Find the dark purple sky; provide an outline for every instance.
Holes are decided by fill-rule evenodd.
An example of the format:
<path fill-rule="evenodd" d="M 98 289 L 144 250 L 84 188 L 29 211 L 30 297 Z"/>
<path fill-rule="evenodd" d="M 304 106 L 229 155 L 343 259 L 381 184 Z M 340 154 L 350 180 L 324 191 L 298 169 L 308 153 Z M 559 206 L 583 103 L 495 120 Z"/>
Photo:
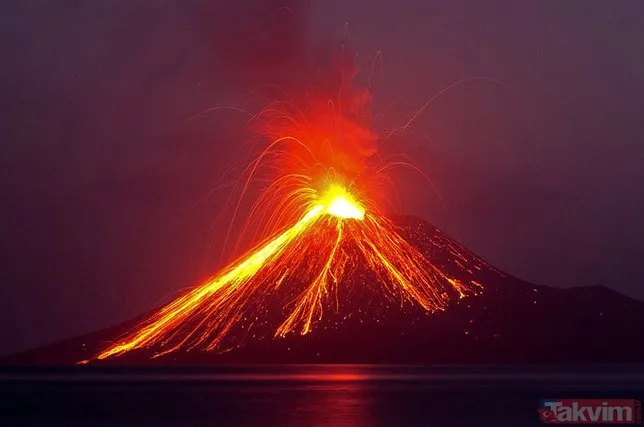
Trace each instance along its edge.
<path fill-rule="evenodd" d="M 381 130 L 400 124 L 436 93 L 459 79 L 485 77 L 502 81 L 471 80 L 447 92 L 421 114 L 411 130 L 383 150 L 407 152 L 434 179 L 443 197 L 442 203 L 421 180 L 400 174 L 402 208 L 434 223 L 497 266 L 525 280 L 556 286 L 603 284 L 629 295 L 644 299 L 644 227 L 644 4 L 640 1 L 509 1 L 505 2 L 398 0 L 314 0 L 310 8 L 291 0 L 292 18 L 271 15 L 285 1 L 267 0 L 206 1 L 146 0 L 27 2 L 13 0 L 0 5 L 0 94 L 0 238 L 3 244 L 0 277 L 0 354 L 112 325 L 151 308 L 219 267 L 221 223 L 216 220 L 227 190 L 214 188 L 224 172 L 238 159 L 245 136 L 245 115 L 225 109 L 188 122 L 195 113 L 213 106 L 250 106 L 267 85 L 300 76 L 308 71 L 299 58 L 338 48 L 348 21 L 350 41 L 364 70 L 373 70 L 375 127 Z"/>

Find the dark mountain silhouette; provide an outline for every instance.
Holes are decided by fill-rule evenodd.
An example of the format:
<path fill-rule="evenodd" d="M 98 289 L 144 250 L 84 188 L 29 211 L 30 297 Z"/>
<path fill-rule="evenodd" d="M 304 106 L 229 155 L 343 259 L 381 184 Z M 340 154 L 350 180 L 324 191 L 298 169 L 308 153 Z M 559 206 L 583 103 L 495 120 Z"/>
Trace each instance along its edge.
<path fill-rule="evenodd" d="M 352 310 L 325 310 L 324 320 L 308 335 L 291 334 L 284 338 L 273 338 L 270 327 L 256 333 L 256 337 L 243 340 L 242 345 L 224 353 L 179 350 L 157 358 L 151 358 L 156 349 L 134 351 L 112 359 L 95 363 L 105 364 L 164 365 L 197 365 L 237 363 L 352 363 L 475 364 L 644 363 L 644 333 L 639 329 L 644 323 L 644 302 L 635 300 L 598 285 L 578 288 L 562 289 L 534 285 L 517 279 L 488 266 L 457 243 L 426 222 L 410 217 L 396 219 L 402 231 L 410 241 L 456 278 L 474 280 L 485 285 L 483 294 L 453 301 L 445 312 L 427 314 L 420 308 L 401 305 L 376 295 L 366 283 L 374 278 L 357 268 L 342 306 Z M 147 316 L 141 317 L 107 329 L 0 359 L 3 365 L 65 365 L 91 358 Z M 469 255 L 464 258 L 454 257 L 454 248 Z"/>

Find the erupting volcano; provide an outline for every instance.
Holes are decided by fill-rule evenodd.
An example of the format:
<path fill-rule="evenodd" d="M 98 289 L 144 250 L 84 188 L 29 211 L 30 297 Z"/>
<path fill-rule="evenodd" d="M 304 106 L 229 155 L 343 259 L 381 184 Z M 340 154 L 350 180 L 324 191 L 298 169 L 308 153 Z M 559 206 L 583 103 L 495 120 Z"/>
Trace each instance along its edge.
<path fill-rule="evenodd" d="M 251 157 L 234 182 L 226 210 L 230 224 L 220 242 L 233 261 L 220 271 L 166 305 L 129 322 L 0 360 L 4 364 L 68 364 L 72 363 L 205 365 L 232 363 L 273 364 L 296 363 L 580 363 L 642 361 L 644 349 L 624 325 L 644 323 L 643 304 L 601 287 L 558 289 L 526 283 L 494 268 L 456 241 L 424 221 L 388 212 L 388 199 L 395 188 L 390 172 L 395 167 L 415 167 L 383 152 L 384 140 L 369 128 L 368 106 L 370 94 L 351 85 L 356 70 L 344 63 L 329 90 L 296 90 L 269 104 L 249 122 L 256 136 L 249 144 Z"/>
<path fill-rule="evenodd" d="M 441 217 L 495 255 L 498 262 L 535 273 L 553 266 L 539 263 L 562 251 L 554 246 L 583 231 L 566 219 L 580 200 L 556 189 L 557 179 L 544 185 L 533 173 L 516 175 L 520 151 L 531 154 L 539 130 L 528 110 L 515 88 L 537 94 L 541 87 L 515 81 L 498 102 L 485 105 L 490 115 L 446 108 L 424 125 L 438 125 L 426 132 L 416 120 L 439 98 L 467 81 L 490 81 L 503 88 L 505 84 L 487 77 L 469 77 L 445 86 L 413 111 L 401 111 L 403 99 L 372 102 L 382 58 L 378 52 L 368 72 L 359 74 L 355 57 L 344 48 L 330 52 L 320 25 L 333 15 L 314 15 L 316 27 L 306 27 L 310 1 L 264 1 L 231 3 L 224 14 L 219 2 L 187 2 L 186 10 L 173 8 L 143 19 L 158 28 L 160 39 L 173 41 L 165 56 L 164 43 L 150 46 L 148 28 L 140 46 L 143 60 L 139 67 L 128 49 L 125 64 L 112 64 L 112 54 L 68 88 L 78 99 L 81 110 L 55 109 L 58 97 L 44 104 L 55 137 L 73 148 L 70 175 L 52 175 L 58 194 L 37 179 L 68 168 L 49 165 L 34 178 L 31 156 L 18 163 L 7 190 L 16 195 L 15 214 L 7 223 L 16 269 L 6 280 L 10 288 L 38 289 L 31 312 L 14 313 L 16 323 L 33 314 L 34 336 L 25 334 L 24 342 L 129 315 L 165 287 L 189 286 L 149 311 L 121 323 L 0 358 L 0 366 L 91 365 L 72 369 L 91 373 L 115 366 L 177 366 L 189 370 L 209 365 L 364 364 L 405 365 L 637 363 L 644 361 L 644 333 L 633 326 L 644 324 L 644 303 L 599 285 L 571 288 L 565 281 L 553 287 L 526 282 L 492 266 L 434 226 L 404 211 L 434 212 L 446 205 L 430 177 L 437 179 L 448 193 L 452 208 L 469 209 L 453 218 Z M 555 277 L 570 264 L 572 274 L 590 278 L 607 266 L 630 266 L 617 252 L 574 253 L 544 276 Z M 390 88 L 393 97 L 439 83 L 431 71 L 414 83 L 403 65 Z M 537 214 L 556 214 L 550 199 L 565 208 L 545 239 L 528 231 Z M 100 147 L 77 149 L 64 137 L 96 136 Z M 41 141 L 18 119 L 12 133 L 22 142 Z M 601 233 L 590 234 L 579 241 L 597 246 L 619 242 Z M 15 108 L 16 118 L 31 117 L 31 91 Z M 457 74 L 480 68 L 481 52 L 473 47 L 474 68 L 458 60 Z M 419 146 L 431 133 L 459 144 Z M 204 106 L 201 100 L 211 96 L 229 100 L 236 105 Z M 10 335 L 6 348 L 23 343 L 24 325 Z M 103 162 L 93 156 L 110 148 L 124 157 Z M 89 301 L 62 315 L 68 296 Z M 518 126 L 488 127 L 488 120 L 502 117 Z M 477 165 L 471 154 L 482 149 L 492 161 Z M 507 235 L 494 225 L 510 216 L 514 219 Z M 467 188 L 483 176 L 494 180 L 494 186 Z M 486 144 L 500 134 L 528 139 Z M 104 88 L 93 84 L 113 72 L 116 80 Z M 61 72 L 61 86 L 43 94 L 56 95 L 71 81 Z M 515 255 L 504 257 L 516 237 L 522 239 Z M 149 73 L 163 72 L 139 88 L 136 83 Z M 606 276 L 609 281 L 632 276 L 630 270 Z M 424 55 L 423 49 L 403 49 L 404 56 Z M 160 99 L 178 100 L 177 105 L 152 106 Z M 519 260 L 521 248 L 527 253 L 548 256 Z M 87 173 L 85 157 L 101 169 Z M 411 150 L 422 158 L 422 166 L 410 161 Z M 494 187 L 501 191 L 489 198 L 481 190 Z M 52 314 L 61 314 L 56 323 L 41 325 Z M 474 100 L 489 92 L 479 92 L 460 99 Z M 132 151 L 124 141 L 142 141 Z M 138 129 L 136 113 L 146 111 Z M 74 73 L 90 62 L 74 63 Z M 522 104 L 517 114 L 506 108 Z M 133 94 L 119 92 L 137 85 Z M 573 141 L 557 141 L 557 149 Z M 523 191 L 521 182 L 535 185 Z"/>
<path fill-rule="evenodd" d="M 399 162 L 383 163 L 378 153 L 378 136 L 368 128 L 367 105 L 371 97 L 366 90 L 356 90 L 351 84 L 356 74 L 355 66 L 341 68 L 333 97 L 321 91 L 275 102 L 255 117 L 254 124 L 261 139 L 267 143 L 244 171 L 239 182 L 238 200 L 233 208 L 233 223 L 242 201 L 255 181 L 268 182 L 250 211 L 246 227 L 263 225 L 265 237 L 254 247 L 213 277 L 162 308 L 112 345 L 100 352 L 95 359 L 105 359 L 138 349 L 153 348 L 155 357 L 180 349 L 198 349 L 222 352 L 240 345 L 243 339 L 255 336 L 268 326 L 276 338 L 292 333 L 307 334 L 313 330 L 329 310 L 349 315 L 352 309 L 341 301 L 347 287 L 356 286 L 353 279 L 356 268 L 368 268 L 374 283 L 366 284 L 402 306 L 415 305 L 428 312 L 444 310 L 450 300 L 476 294 L 483 286 L 475 280 L 463 281 L 453 277 L 407 241 L 379 208 L 378 199 L 389 168 L 406 164 Z M 470 256 L 456 252 L 455 256 Z"/>

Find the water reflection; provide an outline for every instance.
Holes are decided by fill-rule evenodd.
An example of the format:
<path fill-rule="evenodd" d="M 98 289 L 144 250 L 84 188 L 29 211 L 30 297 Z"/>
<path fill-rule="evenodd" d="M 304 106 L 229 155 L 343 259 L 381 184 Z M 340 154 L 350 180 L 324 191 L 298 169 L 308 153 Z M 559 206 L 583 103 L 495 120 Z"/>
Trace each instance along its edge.
<path fill-rule="evenodd" d="M 377 422 L 374 411 L 374 407 L 376 399 L 372 392 L 369 381 L 373 379 L 371 367 L 352 365 L 319 367 L 297 376 L 297 381 L 304 381 L 303 396 L 309 393 L 309 398 L 298 399 L 294 408 L 294 418 L 307 424 L 336 425 L 354 426 L 361 425 L 375 425 Z"/>
<path fill-rule="evenodd" d="M 431 425 L 524 426 L 541 425 L 536 410 L 540 399 L 560 396 L 641 397 L 644 370 L 625 367 L 555 368 L 520 367 L 435 367 L 364 365 L 285 365 L 281 366 L 247 366 L 167 368 L 109 368 L 0 370 L 0 425 L 31 426 L 81 425 L 86 426 L 139 426 L 172 427 L 176 426 L 259 425 Z"/>

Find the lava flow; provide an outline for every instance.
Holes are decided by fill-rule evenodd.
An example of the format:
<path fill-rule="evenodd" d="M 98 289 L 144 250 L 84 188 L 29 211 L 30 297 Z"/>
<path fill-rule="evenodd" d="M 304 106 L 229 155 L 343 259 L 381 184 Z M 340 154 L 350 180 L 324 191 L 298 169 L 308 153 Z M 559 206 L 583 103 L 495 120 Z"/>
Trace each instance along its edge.
<path fill-rule="evenodd" d="M 303 101 L 293 100 L 273 104 L 257 117 L 261 133 L 269 143 L 248 166 L 239 181 L 239 200 L 248 195 L 252 183 L 260 177 L 271 179 L 249 213 L 250 222 L 264 229 L 265 239 L 213 277 L 160 309 L 134 329 L 97 355 L 95 359 L 105 359 L 134 350 L 151 349 L 156 357 L 178 349 L 224 351 L 241 343 L 240 330 L 246 338 L 262 326 L 271 325 L 274 337 L 283 337 L 290 333 L 307 334 L 313 330 L 329 307 L 338 306 L 339 289 L 349 281 L 357 267 L 368 269 L 376 279 L 376 285 L 390 300 L 418 306 L 428 312 L 444 310 L 450 300 L 477 293 L 482 286 L 476 282 L 462 282 L 451 277 L 401 236 L 392 222 L 378 209 L 375 194 L 381 192 L 378 185 L 387 166 L 376 162 L 377 137 L 366 125 L 365 107 L 370 98 L 368 92 L 352 90 L 347 83 L 356 73 L 351 68 L 349 74 L 341 73 L 339 95 L 331 97 L 307 94 Z M 240 207 L 238 202 L 233 208 L 235 216 Z"/>

